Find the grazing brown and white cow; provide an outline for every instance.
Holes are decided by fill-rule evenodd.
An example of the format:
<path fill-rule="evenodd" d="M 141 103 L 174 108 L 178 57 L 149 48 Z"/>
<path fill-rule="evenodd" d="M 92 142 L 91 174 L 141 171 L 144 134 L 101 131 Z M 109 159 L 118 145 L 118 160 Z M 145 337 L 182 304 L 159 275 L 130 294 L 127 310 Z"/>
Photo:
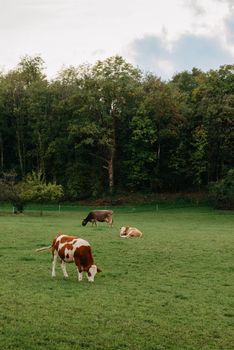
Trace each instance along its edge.
<path fill-rule="evenodd" d="M 106 222 L 110 224 L 112 227 L 113 223 L 113 211 L 111 210 L 94 210 L 96 211 L 91 211 L 86 218 L 82 221 L 82 225 L 85 226 L 88 222 L 92 222 L 92 226 L 93 224 L 97 225 L 96 222 Z"/>
<path fill-rule="evenodd" d="M 120 230 L 120 237 L 123 238 L 127 238 L 140 237 L 142 236 L 142 232 L 136 228 L 134 227 L 121 227 Z"/>
<path fill-rule="evenodd" d="M 81 281 L 83 276 L 82 275 L 83 271 L 87 273 L 88 282 L 94 282 L 94 278 L 97 272 L 102 272 L 96 265 L 95 266 L 90 245 L 87 241 L 77 236 L 70 236 L 59 234 L 54 239 L 51 246 L 40 248 L 35 251 L 40 251 L 47 250 L 52 248 L 52 254 L 53 258 L 52 267 L 52 277 L 57 276 L 55 271 L 57 259 L 58 257 L 61 261 L 61 267 L 64 275 L 67 279 L 68 275 L 66 269 L 66 263 L 75 262 L 77 268 L 78 276 L 78 280 Z"/>

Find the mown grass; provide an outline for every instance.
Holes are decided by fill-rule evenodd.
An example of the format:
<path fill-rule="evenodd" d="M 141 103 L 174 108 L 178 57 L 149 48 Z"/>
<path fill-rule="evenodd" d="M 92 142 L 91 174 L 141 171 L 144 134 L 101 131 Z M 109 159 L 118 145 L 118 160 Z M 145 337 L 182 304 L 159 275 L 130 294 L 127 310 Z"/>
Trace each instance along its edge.
<path fill-rule="evenodd" d="M 94 350 L 119 350 L 123 349 L 136 350 L 183 350 L 234 349 L 234 257 L 233 253 L 234 239 L 234 215 L 230 212 L 219 212 L 208 208 L 198 208 L 164 209 L 156 211 L 154 206 L 143 206 L 135 208 L 123 207 L 115 208 L 114 227 L 110 228 L 105 224 L 99 224 L 97 228 L 90 225 L 82 228 L 81 221 L 86 215 L 88 209 L 82 208 L 76 212 L 44 212 L 43 216 L 30 214 L 22 215 L 0 215 L 0 233 L 1 237 L 0 252 L 1 286 L 0 291 L 1 310 L 0 315 L 0 349 L 47 350 L 89 349 Z M 49 252 L 34 253 L 36 248 L 50 244 L 53 237 L 58 231 L 68 234 L 77 234 L 91 242 L 96 262 L 104 271 L 96 276 L 94 284 L 89 283 L 85 278 L 82 283 L 78 282 L 74 264 L 68 265 L 69 280 L 65 280 L 58 265 L 56 279 L 51 279 L 51 257 Z M 136 226 L 142 230 L 143 238 L 134 240 L 120 239 L 117 231 L 121 225 Z"/>

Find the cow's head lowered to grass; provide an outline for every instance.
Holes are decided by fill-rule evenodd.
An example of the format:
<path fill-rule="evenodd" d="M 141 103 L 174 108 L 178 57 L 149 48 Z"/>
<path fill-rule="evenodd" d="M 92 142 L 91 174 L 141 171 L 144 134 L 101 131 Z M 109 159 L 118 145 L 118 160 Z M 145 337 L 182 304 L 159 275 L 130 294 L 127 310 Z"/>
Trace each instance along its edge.
<path fill-rule="evenodd" d="M 75 262 L 77 269 L 78 276 L 78 280 L 81 281 L 83 277 L 82 273 L 86 271 L 88 281 L 93 283 L 96 273 L 101 271 L 94 262 L 93 258 L 90 244 L 85 240 L 76 236 L 70 236 L 59 234 L 53 241 L 51 246 L 41 248 L 36 251 L 41 251 L 46 250 L 52 248 L 53 261 L 52 264 L 52 277 L 56 276 L 55 268 L 58 257 L 61 261 L 61 267 L 64 275 L 67 279 L 68 275 L 66 269 L 66 263 Z"/>
<path fill-rule="evenodd" d="M 106 222 L 112 226 L 113 224 L 113 211 L 111 210 L 96 210 L 89 212 L 89 213 L 86 218 L 82 221 L 82 225 L 85 226 L 89 222 L 91 222 L 93 226 L 93 224 L 97 225 L 96 222 Z"/>

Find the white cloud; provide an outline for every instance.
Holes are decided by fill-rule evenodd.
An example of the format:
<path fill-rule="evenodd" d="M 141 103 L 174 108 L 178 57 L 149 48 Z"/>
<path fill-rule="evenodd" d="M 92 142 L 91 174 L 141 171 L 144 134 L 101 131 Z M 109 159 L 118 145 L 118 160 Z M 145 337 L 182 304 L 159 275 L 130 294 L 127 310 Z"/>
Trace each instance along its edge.
<path fill-rule="evenodd" d="M 155 36 L 146 36 L 143 38 L 133 41 L 130 46 L 129 55 L 129 59 L 140 68 L 147 71 L 151 70 L 158 75 L 166 79 L 170 78 L 175 72 L 179 72 L 185 70 L 190 70 L 194 67 L 204 70 L 215 69 L 224 64 L 232 64 L 234 56 L 232 54 L 216 37 L 207 37 L 190 34 L 182 35 L 176 42 L 175 40 L 171 48 L 168 49 L 162 38 Z"/>
<path fill-rule="evenodd" d="M 191 34 L 200 36 L 215 38 L 228 48 L 232 49 L 232 15 L 230 18 L 230 11 L 233 0 L 117 0 L 10 0 L 0 0 L 0 43 L 1 47 L 0 66 L 5 66 L 7 70 L 18 63 L 21 56 L 40 54 L 45 61 L 48 68 L 48 76 L 54 75 L 63 65 L 76 65 L 86 62 L 92 63 L 96 61 L 112 55 L 119 54 L 132 58 L 129 52 L 131 43 L 147 38 L 141 45 L 145 47 L 146 52 L 155 50 L 155 45 L 162 45 L 161 49 L 167 52 L 166 56 L 147 58 L 143 51 L 140 55 L 140 62 L 145 69 L 152 70 L 157 68 L 160 72 L 167 71 L 172 71 L 176 64 L 172 61 L 175 57 L 171 56 L 168 58 L 168 47 L 175 47 L 181 38 Z M 149 38 L 160 38 L 157 43 Z"/>

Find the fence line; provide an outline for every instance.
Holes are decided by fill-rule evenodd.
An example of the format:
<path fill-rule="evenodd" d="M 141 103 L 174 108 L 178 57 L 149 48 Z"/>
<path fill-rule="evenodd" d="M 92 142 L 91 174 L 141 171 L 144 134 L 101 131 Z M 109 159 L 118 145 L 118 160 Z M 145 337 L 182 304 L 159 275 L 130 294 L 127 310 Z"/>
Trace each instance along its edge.
<path fill-rule="evenodd" d="M 192 203 L 159 203 L 132 205 L 130 204 L 114 206 L 115 205 L 103 206 L 97 206 L 95 207 L 90 205 L 82 206 L 78 204 L 48 204 L 40 205 L 34 204 L 26 205 L 24 209 L 24 214 L 35 212 L 56 212 L 59 214 L 67 212 L 76 212 L 87 211 L 95 209 L 106 209 L 110 208 L 117 211 L 123 211 L 127 213 L 135 213 L 140 212 L 155 211 L 155 213 L 165 210 L 181 209 L 186 208 L 192 208 L 202 206 L 207 206 L 207 204 L 201 203 Z M 3 213 L 14 214 L 16 209 L 12 205 L 4 203 L 0 203 L 0 213 L 5 214 Z"/>

